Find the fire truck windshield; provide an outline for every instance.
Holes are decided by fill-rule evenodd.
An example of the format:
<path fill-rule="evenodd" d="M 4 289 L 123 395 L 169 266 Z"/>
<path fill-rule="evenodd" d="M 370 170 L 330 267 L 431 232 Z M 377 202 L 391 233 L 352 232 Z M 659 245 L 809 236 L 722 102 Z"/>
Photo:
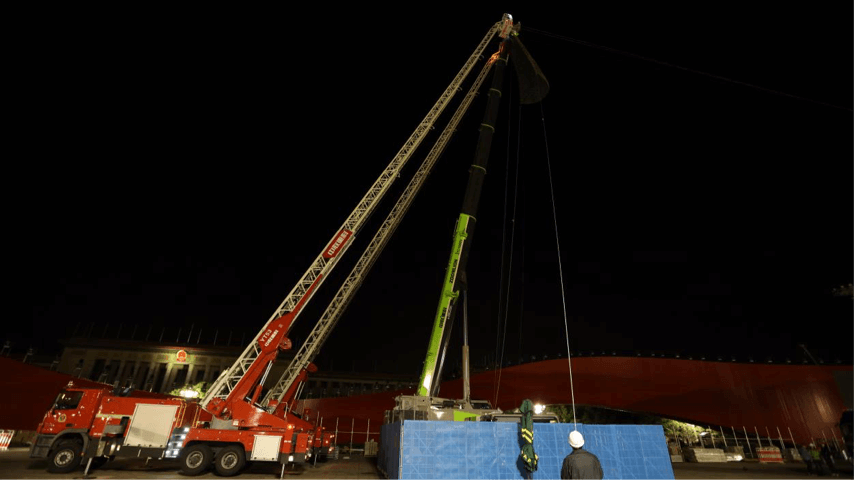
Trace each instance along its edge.
<path fill-rule="evenodd" d="M 68 391 L 66 392 L 61 392 L 58 396 L 54 404 L 54 409 L 62 410 L 69 409 L 76 409 L 83 395 L 83 392 L 75 391 Z"/>

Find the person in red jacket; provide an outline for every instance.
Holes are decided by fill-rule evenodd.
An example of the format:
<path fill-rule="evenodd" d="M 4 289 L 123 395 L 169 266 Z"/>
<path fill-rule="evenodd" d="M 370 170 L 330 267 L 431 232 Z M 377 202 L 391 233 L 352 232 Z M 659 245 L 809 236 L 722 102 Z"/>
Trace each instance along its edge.
<path fill-rule="evenodd" d="M 566 456 L 563 462 L 561 470 L 561 479 L 596 479 L 598 480 L 603 478 L 603 471 L 599 459 L 593 454 L 583 449 L 584 439 L 581 433 L 577 431 L 573 431 L 569 434 L 568 441 L 573 450 L 570 454 Z"/>

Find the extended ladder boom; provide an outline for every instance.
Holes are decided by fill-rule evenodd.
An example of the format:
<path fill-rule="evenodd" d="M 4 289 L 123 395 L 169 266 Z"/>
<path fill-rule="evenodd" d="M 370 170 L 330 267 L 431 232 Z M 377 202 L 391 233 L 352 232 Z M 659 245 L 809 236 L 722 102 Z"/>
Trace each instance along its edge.
<path fill-rule="evenodd" d="M 418 170 L 381 226 L 357 263 L 305 341 L 276 385 L 271 388 L 261 403 L 266 406 L 274 398 L 279 408 L 283 408 L 282 399 L 298 378 L 302 370 L 307 368 L 313 360 L 363 281 L 372 266 L 405 215 L 415 197 L 425 182 L 437 160 L 443 151 L 472 102 L 490 69 L 490 65 L 486 64 L 475 80 L 455 113 Z"/>
<path fill-rule="evenodd" d="M 250 369 L 264 369 L 267 365 L 255 365 L 262 352 L 262 336 L 273 334 L 284 335 L 293 325 L 298 315 L 350 245 L 353 238 L 384 196 L 413 152 L 417 148 L 477 62 L 491 39 L 497 33 L 502 34 L 512 28 L 512 20 L 508 22 L 506 18 L 493 26 L 453 80 L 395 157 L 371 187 L 326 247 L 317 257 L 265 325 L 237 359 L 234 364 L 215 381 L 200 404 L 205 409 L 214 398 L 226 401 Z M 286 328 L 286 332 L 278 332 L 276 324 Z M 253 379 L 259 376 L 250 375 Z"/>

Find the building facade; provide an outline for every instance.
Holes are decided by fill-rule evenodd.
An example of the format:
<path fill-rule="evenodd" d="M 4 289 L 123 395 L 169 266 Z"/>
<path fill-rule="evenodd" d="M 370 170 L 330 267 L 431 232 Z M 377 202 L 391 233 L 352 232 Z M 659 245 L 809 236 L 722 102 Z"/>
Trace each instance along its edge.
<path fill-rule="evenodd" d="M 64 348 L 56 368 L 58 372 L 103 383 L 167 394 L 203 382 L 211 383 L 233 364 L 245 347 L 239 346 L 149 342 L 123 339 L 113 339 L 82 337 L 74 337 L 63 341 Z M 333 372 L 318 371 L 310 376 L 303 388 L 301 398 L 321 398 L 347 396 L 414 387 L 417 379 L 407 376 L 369 372 Z M 280 354 L 279 359 L 269 375 L 270 380 L 280 378 L 293 356 L 288 352 Z"/>
<path fill-rule="evenodd" d="M 168 393 L 176 389 L 201 382 L 211 382 L 233 363 L 243 349 L 232 346 L 207 346 L 157 343 L 129 340 L 75 337 L 64 341 L 64 348 L 56 371 L 108 384 L 116 384 L 153 392 Z"/>

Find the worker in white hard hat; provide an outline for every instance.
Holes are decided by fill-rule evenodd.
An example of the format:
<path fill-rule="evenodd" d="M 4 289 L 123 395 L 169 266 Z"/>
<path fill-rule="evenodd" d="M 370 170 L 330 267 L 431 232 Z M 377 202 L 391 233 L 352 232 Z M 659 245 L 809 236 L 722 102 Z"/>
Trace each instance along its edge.
<path fill-rule="evenodd" d="M 561 479 L 603 479 L 603 471 L 598 458 L 593 454 L 583 449 L 584 441 L 582 434 L 579 431 L 575 430 L 569 434 L 568 441 L 573 451 L 564 458 L 561 470 Z"/>

